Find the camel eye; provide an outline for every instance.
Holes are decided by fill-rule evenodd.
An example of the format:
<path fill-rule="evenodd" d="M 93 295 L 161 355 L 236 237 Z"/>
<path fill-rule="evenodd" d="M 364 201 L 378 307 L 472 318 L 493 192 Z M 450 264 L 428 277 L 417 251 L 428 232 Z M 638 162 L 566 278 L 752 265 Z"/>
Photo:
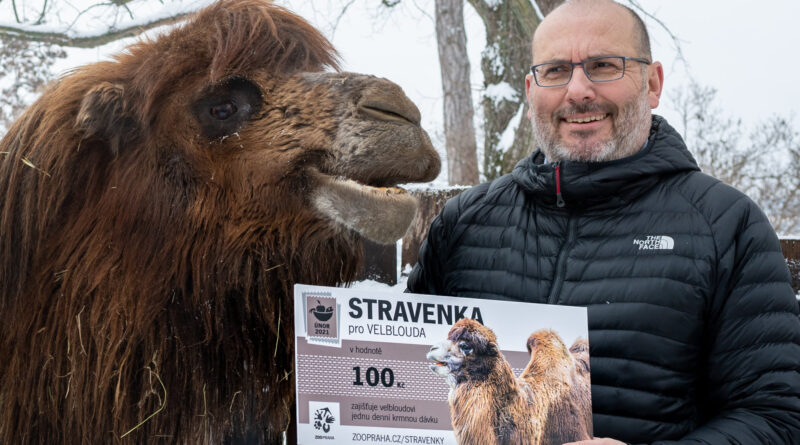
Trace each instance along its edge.
<path fill-rule="evenodd" d="M 238 109 L 235 104 L 229 102 L 222 104 L 213 106 L 210 108 L 210 112 L 211 116 L 219 120 L 223 120 L 227 119 L 231 116 L 236 113 Z"/>
<path fill-rule="evenodd" d="M 470 344 L 465 342 L 461 342 L 460 344 L 459 342 L 459 348 L 465 355 L 469 355 L 473 353 L 473 348 Z"/>
<path fill-rule="evenodd" d="M 220 83 L 210 85 L 198 92 L 198 96 L 191 105 L 191 110 L 201 127 L 204 135 L 210 139 L 221 139 L 240 131 L 250 120 L 254 116 L 258 115 L 263 102 L 263 98 L 259 89 L 254 83 L 245 78 L 235 77 Z"/>

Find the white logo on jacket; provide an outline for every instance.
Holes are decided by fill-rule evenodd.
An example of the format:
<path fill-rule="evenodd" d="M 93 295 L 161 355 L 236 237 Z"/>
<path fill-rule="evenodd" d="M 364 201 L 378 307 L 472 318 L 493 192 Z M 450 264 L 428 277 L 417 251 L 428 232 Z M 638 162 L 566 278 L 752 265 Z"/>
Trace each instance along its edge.
<path fill-rule="evenodd" d="M 671 236 L 658 235 L 656 236 L 646 236 L 644 240 L 638 238 L 633 240 L 634 245 L 638 246 L 639 250 L 672 250 L 674 247 L 674 240 Z"/>

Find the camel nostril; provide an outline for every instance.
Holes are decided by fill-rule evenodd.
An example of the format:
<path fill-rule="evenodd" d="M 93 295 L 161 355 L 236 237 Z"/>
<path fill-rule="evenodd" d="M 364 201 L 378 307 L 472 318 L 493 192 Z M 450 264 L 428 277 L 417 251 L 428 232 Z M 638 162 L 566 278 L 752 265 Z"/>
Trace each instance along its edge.
<path fill-rule="evenodd" d="M 418 109 L 411 102 L 392 103 L 384 101 L 372 100 L 365 100 L 359 107 L 361 111 L 368 115 L 381 120 L 402 120 L 416 125 L 420 125 L 420 115 Z"/>

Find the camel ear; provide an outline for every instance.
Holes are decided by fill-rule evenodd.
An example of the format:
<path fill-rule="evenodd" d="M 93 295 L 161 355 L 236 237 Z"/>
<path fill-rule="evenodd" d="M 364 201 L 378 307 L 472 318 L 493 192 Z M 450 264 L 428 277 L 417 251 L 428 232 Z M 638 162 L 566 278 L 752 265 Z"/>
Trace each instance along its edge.
<path fill-rule="evenodd" d="M 88 91 L 83 98 L 75 124 L 78 131 L 82 133 L 82 139 L 91 139 L 100 140 L 106 143 L 113 156 L 118 156 L 124 144 L 129 143 L 134 139 L 137 127 L 134 119 L 124 109 L 124 89 L 122 85 L 103 82 Z"/>

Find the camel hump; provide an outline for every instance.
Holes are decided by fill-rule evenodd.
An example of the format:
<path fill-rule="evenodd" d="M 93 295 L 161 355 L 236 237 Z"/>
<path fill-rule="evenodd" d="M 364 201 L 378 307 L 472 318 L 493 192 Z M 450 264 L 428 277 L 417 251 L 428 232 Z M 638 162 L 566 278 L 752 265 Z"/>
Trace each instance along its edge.
<path fill-rule="evenodd" d="M 540 330 L 533 332 L 529 337 L 526 344 L 528 352 L 532 354 L 532 358 L 539 352 L 547 350 L 549 355 L 559 356 L 563 358 L 568 357 L 569 353 L 566 346 L 558 333 L 551 329 L 540 329 Z"/>
<path fill-rule="evenodd" d="M 575 359 L 579 370 L 583 373 L 589 373 L 590 369 L 589 343 L 587 339 L 579 337 L 569 349 L 570 352 Z"/>

